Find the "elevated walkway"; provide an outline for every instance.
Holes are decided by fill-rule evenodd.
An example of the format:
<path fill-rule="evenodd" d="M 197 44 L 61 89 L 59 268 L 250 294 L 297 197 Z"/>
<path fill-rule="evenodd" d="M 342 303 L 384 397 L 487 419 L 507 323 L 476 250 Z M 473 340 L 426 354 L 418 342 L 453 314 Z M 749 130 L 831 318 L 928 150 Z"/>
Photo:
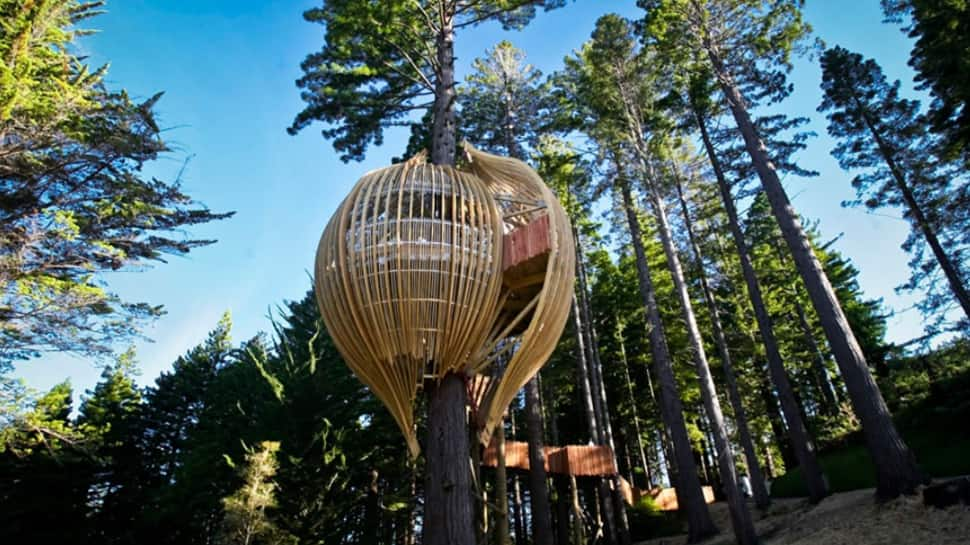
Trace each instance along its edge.
<path fill-rule="evenodd" d="M 586 446 L 574 445 L 558 447 L 543 446 L 546 472 L 552 474 L 571 475 L 577 477 L 604 477 L 617 475 L 618 471 L 615 465 L 612 451 L 608 446 L 592 445 Z M 632 505 L 643 497 L 650 495 L 661 510 L 675 511 L 679 508 L 674 488 L 656 487 L 647 491 L 634 486 L 621 476 L 619 479 L 622 493 L 628 505 Z M 507 469 L 527 472 L 530 468 L 527 443 L 519 441 L 506 441 L 505 445 Z M 495 467 L 497 463 L 497 451 L 493 443 L 484 451 L 481 463 L 487 467 Z M 715 499 L 712 487 L 705 485 L 702 489 L 707 504 L 713 503 Z"/>

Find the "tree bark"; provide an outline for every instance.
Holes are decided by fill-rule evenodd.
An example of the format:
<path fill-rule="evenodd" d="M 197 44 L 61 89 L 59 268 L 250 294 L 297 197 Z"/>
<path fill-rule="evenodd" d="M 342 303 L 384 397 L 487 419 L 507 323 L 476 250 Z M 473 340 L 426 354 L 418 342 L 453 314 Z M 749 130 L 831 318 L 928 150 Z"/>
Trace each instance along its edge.
<path fill-rule="evenodd" d="M 729 185 L 725 177 L 702 115 L 696 108 L 694 113 L 707 154 L 715 174 L 747 288 L 748 293 L 765 349 L 770 378 L 778 394 L 793 449 L 802 471 L 809 493 L 809 498 L 814 504 L 822 500 L 828 493 L 824 478 L 816 457 L 814 445 L 801 417 L 799 408 L 786 372 L 774 332 L 774 325 L 765 305 L 759 283 L 749 256 Z"/>
<path fill-rule="evenodd" d="M 513 516 L 516 545 L 525 545 L 527 540 L 524 517 L 522 497 L 521 494 L 521 487 L 518 475 L 512 475 L 513 485 Z M 514 412 L 510 410 L 510 417 L 511 429 L 513 440 L 516 436 L 516 422 Z"/>
<path fill-rule="evenodd" d="M 668 347 L 643 244 L 643 237 L 635 204 L 627 181 L 620 179 L 618 183 L 621 194 L 635 253 L 640 293 L 650 327 L 649 332 L 654 365 L 660 387 L 661 415 L 670 432 L 673 452 L 676 461 L 677 473 L 673 483 L 677 493 L 678 502 L 688 521 L 688 542 L 695 543 L 718 533 L 704 498 L 691 448 Z"/>
<path fill-rule="evenodd" d="M 775 392 L 771 384 L 770 377 L 762 376 L 759 382 L 759 389 L 771 429 L 772 435 L 780 453 L 782 462 L 786 470 L 792 469 L 798 465 L 797 459 L 791 444 L 790 435 L 783 419 L 781 413 Z"/>
<path fill-rule="evenodd" d="M 371 482 L 367 488 L 366 497 L 364 530 L 367 542 L 378 543 L 381 541 L 381 532 L 382 528 L 381 519 L 382 512 L 380 502 L 379 475 L 378 470 L 371 470 Z"/>
<path fill-rule="evenodd" d="M 574 545 L 580 545 L 585 543 L 585 534 L 582 516 L 582 510 L 579 498 L 578 484 L 575 475 L 569 474 L 570 483 L 571 501 L 573 516 L 573 523 Z"/>
<path fill-rule="evenodd" d="M 689 242 L 693 252 L 704 297 L 711 319 L 715 341 L 721 360 L 730 400 L 734 413 L 736 425 L 743 450 L 756 504 L 759 509 L 765 509 L 771 504 L 751 435 L 747 415 L 740 394 L 728 346 L 720 319 L 716 302 L 705 273 L 700 251 L 694 232 L 693 224 L 679 178 L 675 182 L 677 194 L 685 224 Z"/>
<path fill-rule="evenodd" d="M 525 404 L 527 421 L 528 443 L 530 466 L 529 477 L 533 545 L 552 545 L 554 537 L 553 533 L 543 446 L 543 429 L 537 378 L 533 377 L 525 386 Z"/>
<path fill-rule="evenodd" d="M 707 360 L 700 332 L 689 296 L 683 271 L 672 237 L 663 201 L 654 185 L 655 181 L 647 178 L 647 192 L 652 203 L 658 231 L 679 301 L 683 318 L 687 327 L 689 341 L 692 349 L 703 402 L 714 437 L 720 476 L 724 483 L 724 490 L 728 504 L 734 532 L 739 543 L 746 545 L 757 543 L 757 535 L 748 509 L 740 492 L 734 467 L 734 456 L 729 442 L 722 412 Z M 646 167 L 647 159 L 641 156 L 641 162 Z M 645 168 L 644 175 L 650 172 Z"/>
<path fill-rule="evenodd" d="M 469 447 L 466 417 L 466 387 L 462 377 L 450 372 L 429 390 L 428 436 L 426 451 L 426 461 L 427 475 L 425 491 L 425 505 L 422 544 L 427 545 L 475 545 L 475 518 L 473 510 L 473 494 L 469 461 Z"/>
<path fill-rule="evenodd" d="M 497 458 L 495 482 L 495 494 L 497 505 L 497 510 L 495 517 L 496 543 L 500 545 L 509 545 L 509 522 L 508 517 L 509 511 L 505 443 L 504 418 L 494 432 Z"/>
<path fill-rule="evenodd" d="M 783 187 L 763 141 L 758 134 L 747 110 L 747 106 L 731 74 L 712 47 L 706 43 L 705 47 L 713 68 L 745 144 L 745 148 L 757 172 L 770 205 L 818 315 L 830 347 L 838 364 L 855 411 L 861 422 L 869 453 L 876 469 L 877 495 L 881 498 L 890 499 L 903 494 L 914 494 L 917 487 L 928 480 L 919 468 L 914 455 L 898 432 L 888 408 L 866 362 L 865 357 L 823 268 L 816 255 Z"/>
<path fill-rule="evenodd" d="M 454 60 L 454 30 L 452 26 L 452 16 L 442 17 L 442 25 L 436 37 L 436 51 L 438 66 L 436 71 L 435 92 L 435 98 L 433 106 L 433 123 L 431 159 L 433 164 L 440 165 L 454 165 L 456 153 L 456 119 L 454 107 L 456 98 Z"/>
<path fill-rule="evenodd" d="M 408 465 L 410 481 L 410 489 L 411 495 L 407 511 L 406 512 L 403 545 L 415 545 L 416 539 L 416 519 L 418 488 L 417 467 L 413 460 L 409 460 Z"/>
<path fill-rule="evenodd" d="M 773 457 L 770 447 L 770 443 L 766 440 L 764 442 L 765 464 L 768 478 L 771 479 L 775 478 L 776 472 Z"/>

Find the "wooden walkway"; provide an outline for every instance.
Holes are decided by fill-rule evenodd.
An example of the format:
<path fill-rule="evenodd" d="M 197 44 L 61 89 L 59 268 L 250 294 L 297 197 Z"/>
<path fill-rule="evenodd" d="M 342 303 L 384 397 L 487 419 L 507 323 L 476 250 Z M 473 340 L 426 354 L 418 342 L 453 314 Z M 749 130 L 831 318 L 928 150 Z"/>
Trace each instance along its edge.
<path fill-rule="evenodd" d="M 552 474 L 572 475 L 578 477 L 601 477 L 617 475 L 618 471 L 615 465 L 612 451 L 609 447 L 597 445 L 581 446 L 577 445 L 557 447 L 543 446 L 546 472 Z M 674 511 L 678 509 L 676 494 L 673 488 L 656 488 L 645 490 L 635 487 L 621 476 L 619 480 L 623 495 L 627 503 L 632 505 L 644 496 L 651 496 L 661 510 Z M 506 458 L 506 468 L 525 471 L 530 469 L 527 443 L 519 441 L 505 441 Z M 484 451 L 481 464 L 487 467 L 495 467 L 497 463 L 497 453 L 493 443 Z M 703 490 L 705 499 L 709 504 L 714 502 L 713 488 L 704 485 Z"/>

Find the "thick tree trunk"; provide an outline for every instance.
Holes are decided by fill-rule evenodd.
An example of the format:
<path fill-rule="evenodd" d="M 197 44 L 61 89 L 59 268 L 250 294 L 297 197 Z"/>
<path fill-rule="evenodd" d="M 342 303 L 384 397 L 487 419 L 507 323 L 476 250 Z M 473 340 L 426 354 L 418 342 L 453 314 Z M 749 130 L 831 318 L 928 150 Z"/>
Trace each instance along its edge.
<path fill-rule="evenodd" d="M 553 545 L 553 533 L 543 446 L 543 429 L 537 378 L 533 377 L 525 386 L 525 404 L 527 421 L 528 445 L 530 465 L 529 477 L 533 545 Z"/>
<path fill-rule="evenodd" d="M 664 204 L 652 180 L 647 180 L 647 191 L 653 206 L 658 231 L 679 301 L 683 318 L 687 327 L 689 341 L 692 349 L 703 402 L 714 437 L 720 476 L 724 483 L 724 490 L 728 504 L 734 532 L 739 543 L 746 545 L 757 543 L 757 535 L 748 509 L 740 492 L 734 467 L 734 456 L 729 442 L 722 412 L 707 360 L 703 342 L 690 299 L 682 267 L 672 238 Z M 646 158 L 640 157 L 645 166 Z"/>
<path fill-rule="evenodd" d="M 745 147 L 757 172 L 770 205 L 818 315 L 835 359 L 838 364 L 856 414 L 860 419 L 870 455 L 876 468 L 877 494 L 880 498 L 894 498 L 901 494 L 913 494 L 927 479 L 918 466 L 914 455 L 896 429 L 889 411 L 833 289 L 816 255 L 783 187 L 763 141 L 758 134 L 739 89 L 730 73 L 712 48 L 708 47 L 707 52 L 720 85 L 745 143 Z"/>
<path fill-rule="evenodd" d="M 679 178 L 675 181 L 677 193 L 689 240 L 694 256 L 704 297 L 712 322 L 712 327 L 728 388 L 729 398 L 734 412 L 735 422 L 747 464 L 748 473 L 751 483 L 757 508 L 763 509 L 769 506 L 770 500 L 751 435 L 747 415 L 740 394 L 730 354 L 719 315 L 716 302 L 705 273 L 700 251 L 694 232 L 693 224 Z"/>
<path fill-rule="evenodd" d="M 661 414 L 670 432 L 677 471 L 674 486 L 677 492 L 678 502 L 688 521 L 688 541 L 693 544 L 719 532 L 712 520 L 702 492 L 683 414 L 683 410 L 673 371 L 670 355 L 643 244 L 643 237 L 635 204 L 627 180 L 618 180 L 636 257 L 640 293 L 647 316 L 654 364 L 660 386 Z"/>
<path fill-rule="evenodd" d="M 469 447 L 466 417 L 466 386 L 461 376 L 451 373 L 440 380 L 429 392 L 428 436 L 426 450 L 426 468 L 425 505 L 422 544 L 427 545 L 475 545 L 475 518 L 473 510 L 473 494 L 469 461 Z"/>
<path fill-rule="evenodd" d="M 442 26 L 436 38 L 436 49 L 438 65 L 436 72 L 435 91 L 435 98 L 433 108 L 433 117 L 431 161 L 437 165 L 454 165 L 456 153 L 456 119 L 454 107 L 456 97 L 454 63 L 454 32 L 449 17 L 444 19 L 449 22 Z"/>
<path fill-rule="evenodd" d="M 423 545 L 475 545 L 475 519 L 469 457 L 470 453 L 466 417 L 466 390 L 463 378 L 456 374 L 448 374 L 429 389 L 428 439 L 426 450 L 426 477 Z M 437 165 L 454 165 L 456 132 L 454 105 L 455 93 L 454 68 L 454 32 L 449 23 L 442 26 L 436 40 L 438 62 L 434 106 L 434 124 L 432 136 L 432 162 Z"/>
<path fill-rule="evenodd" d="M 495 517 L 496 544 L 501 545 L 509 545 L 509 510 L 506 463 L 504 418 L 494 432 L 497 457 L 495 484 L 495 495 L 497 506 Z"/>
<path fill-rule="evenodd" d="M 929 221 L 906 180 L 904 173 L 896 162 L 893 151 L 876 128 L 870 118 L 866 116 L 864 120 L 875 141 L 908 208 L 917 227 L 922 233 L 944 275 L 947 279 L 951 290 L 963 310 L 966 317 L 970 320 L 970 295 L 956 267 L 940 243 L 936 231 Z"/>
<path fill-rule="evenodd" d="M 771 381 L 777 391 L 791 440 L 791 444 L 803 473 L 809 493 L 810 502 L 818 502 L 829 493 L 808 432 L 800 415 L 800 411 L 787 375 L 774 333 L 774 326 L 763 299 L 759 283 L 749 256 L 729 185 L 720 166 L 720 162 L 707 131 L 706 122 L 700 112 L 695 110 L 695 118 L 701 133 L 705 148 L 716 177 L 746 284 L 748 293 L 756 318 L 766 354 Z"/>

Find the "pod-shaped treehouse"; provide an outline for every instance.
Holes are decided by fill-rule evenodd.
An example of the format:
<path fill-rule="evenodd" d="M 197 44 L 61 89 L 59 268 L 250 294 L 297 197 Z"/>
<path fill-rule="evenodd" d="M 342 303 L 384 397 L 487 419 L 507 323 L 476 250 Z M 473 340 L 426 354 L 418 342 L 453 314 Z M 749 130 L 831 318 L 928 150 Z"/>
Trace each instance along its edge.
<path fill-rule="evenodd" d="M 425 163 L 423 156 L 366 174 L 354 187 L 328 223 L 318 247 L 315 276 L 316 293 L 326 327 L 349 367 L 385 404 L 400 427 L 413 454 L 418 452 L 414 421 L 414 403 L 418 390 L 428 381 L 438 380 L 451 372 L 466 375 L 473 418 L 485 443 L 515 394 L 543 366 L 557 343 L 568 315 L 573 290 L 575 252 L 568 219 L 558 200 L 533 170 L 520 161 L 487 154 L 466 146 L 467 167 L 459 169 Z"/>

